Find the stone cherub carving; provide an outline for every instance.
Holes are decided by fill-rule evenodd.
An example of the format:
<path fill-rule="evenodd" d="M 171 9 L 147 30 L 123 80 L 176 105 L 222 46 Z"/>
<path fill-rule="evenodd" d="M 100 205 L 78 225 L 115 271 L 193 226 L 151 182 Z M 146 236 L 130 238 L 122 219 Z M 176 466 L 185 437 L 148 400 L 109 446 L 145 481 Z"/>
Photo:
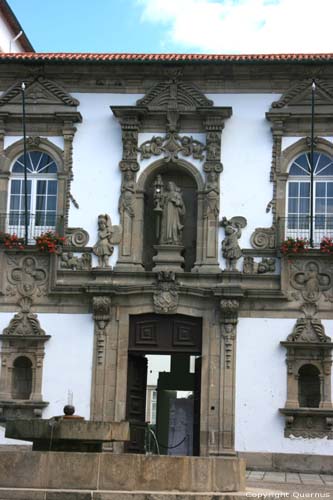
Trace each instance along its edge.
<path fill-rule="evenodd" d="M 120 243 L 120 226 L 113 226 L 111 222 L 110 216 L 106 214 L 102 214 L 98 216 L 98 239 L 96 243 L 93 248 L 93 252 L 98 258 L 98 267 L 106 268 L 110 268 L 109 263 L 109 257 L 113 254 L 114 248 L 114 244 Z"/>
<path fill-rule="evenodd" d="M 155 190 L 154 197 L 155 208 L 154 209 L 158 216 L 157 227 L 157 236 L 160 244 L 165 245 L 182 245 L 182 237 L 183 225 L 182 220 L 185 214 L 185 206 L 180 188 L 172 181 L 169 181 L 165 190 L 162 178 L 159 174 L 156 179 L 154 185 Z"/>
<path fill-rule="evenodd" d="M 221 222 L 221 226 L 225 228 L 225 237 L 222 243 L 222 252 L 223 256 L 226 260 L 226 271 L 237 271 L 236 265 L 238 260 L 242 255 L 242 251 L 238 243 L 238 240 L 241 236 L 241 230 L 246 226 L 247 222 L 244 217 L 237 216 L 233 217 L 229 220 L 224 216 Z"/>

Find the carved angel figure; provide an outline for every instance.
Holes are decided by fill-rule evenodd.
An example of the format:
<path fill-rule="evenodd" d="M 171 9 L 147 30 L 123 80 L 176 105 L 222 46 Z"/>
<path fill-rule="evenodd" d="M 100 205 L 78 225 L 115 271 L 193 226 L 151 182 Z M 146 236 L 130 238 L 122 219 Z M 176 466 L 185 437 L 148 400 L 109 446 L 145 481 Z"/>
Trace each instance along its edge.
<path fill-rule="evenodd" d="M 100 267 L 109 268 L 109 257 L 113 254 L 114 248 L 112 244 L 112 235 L 113 231 L 110 217 L 106 214 L 102 214 L 98 216 L 98 240 L 93 248 L 94 254 L 98 256 L 98 266 Z"/>
<path fill-rule="evenodd" d="M 225 217 L 222 220 L 221 224 L 225 229 L 225 237 L 222 243 L 222 252 L 223 256 L 226 260 L 226 270 L 231 271 L 237 271 L 236 265 L 238 260 L 242 255 L 242 251 L 238 243 L 238 240 L 241 236 L 241 229 L 245 227 L 247 222 L 244 217 L 234 217 L 228 221 Z"/>

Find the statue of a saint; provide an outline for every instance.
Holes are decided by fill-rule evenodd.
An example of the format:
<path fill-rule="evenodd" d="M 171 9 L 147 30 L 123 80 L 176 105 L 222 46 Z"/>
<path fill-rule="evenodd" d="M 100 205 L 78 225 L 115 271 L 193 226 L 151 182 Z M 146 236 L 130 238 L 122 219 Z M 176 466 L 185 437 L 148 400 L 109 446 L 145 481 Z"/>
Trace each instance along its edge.
<path fill-rule="evenodd" d="M 161 217 L 161 228 L 159 238 L 159 244 L 182 245 L 182 232 L 183 228 L 182 219 L 185 214 L 185 207 L 180 188 L 172 181 L 169 181 L 160 201 L 162 210 Z"/>
<path fill-rule="evenodd" d="M 241 230 L 246 226 L 247 222 L 245 218 L 236 216 L 228 220 L 225 216 L 220 223 L 225 230 L 225 237 L 222 243 L 222 252 L 223 256 L 226 260 L 226 271 L 237 271 L 237 267 L 236 267 L 238 259 L 242 256 L 242 251 L 239 245 L 238 240 L 241 236 Z"/>

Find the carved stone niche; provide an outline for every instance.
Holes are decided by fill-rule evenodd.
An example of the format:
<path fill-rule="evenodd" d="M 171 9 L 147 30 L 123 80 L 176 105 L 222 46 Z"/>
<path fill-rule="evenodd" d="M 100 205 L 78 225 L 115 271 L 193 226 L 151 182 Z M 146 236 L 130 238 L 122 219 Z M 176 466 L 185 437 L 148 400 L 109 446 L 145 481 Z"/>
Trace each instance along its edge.
<path fill-rule="evenodd" d="M 30 312 L 31 300 L 28 296 L 20 299 L 20 312 L 14 315 L 8 326 L 0 337 L 2 344 L 2 349 L 0 354 L 1 362 L 0 385 L 0 420 L 5 421 L 9 419 L 42 417 L 42 409 L 49 404 L 42 399 L 42 376 L 44 353 L 44 344 L 50 337 L 41 328 L 36 314 Z"/>
<path fill-rule="evenodd" d="M 319 319 L 311 316 L 298 319 L 291 334 L 281 344 L 287 349 L 287 399 L 285 407 L 279 410 L 285 417 L 285 437 L 324 438 L 333 439 L 333 408 L 331 398 L 331 370 L 332 360 L 331 355 L 333 344 L 330 338 L 325 335 L 324 327 Z"/>

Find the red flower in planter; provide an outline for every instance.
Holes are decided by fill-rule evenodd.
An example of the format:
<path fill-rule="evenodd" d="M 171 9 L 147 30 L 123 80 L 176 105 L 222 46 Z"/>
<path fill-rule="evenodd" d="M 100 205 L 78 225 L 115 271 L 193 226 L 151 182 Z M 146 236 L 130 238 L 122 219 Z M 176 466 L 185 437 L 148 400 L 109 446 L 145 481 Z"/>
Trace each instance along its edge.
<path fill-rule="evenodd" d="M 39 249 L 40 250 L 44 252 L 51 253 L 56 253 L 57 249 L 57 247 L 62 246 L 66 243 L 66 238 L 60 236 L 56 233 L 52 231 L 48 231 L 44 233 L 43 233 L 37 237 L 35 237 L 36 244 Z"/>
<path fill-rule="evenodd" d="M 24 249 L 24 238 L 22 238 L 18 237 L 14 232 L 14 234 L 4 233 L 0 233 L 0 244 L 4 244 L 5 248 L 11 249 L 15 248 L 20 250 Z"/>
<path fill-rule="evenodd" d="M 323 237 L 320 244 L 320 251 L 324 253 L 333 254 L 333 238 L 331 237 Z"/>
<path fill-rule="evenodd" d="M 309 242 L 307 239 L 303 238 L 297 238 L 295 239 L 290 237 L 288 238 L 282 242 L 280 249 L 281 253 L 285 255 L 290 254 L 296 254 L 303 253 L 307 250 L 309 246 Z"/>

